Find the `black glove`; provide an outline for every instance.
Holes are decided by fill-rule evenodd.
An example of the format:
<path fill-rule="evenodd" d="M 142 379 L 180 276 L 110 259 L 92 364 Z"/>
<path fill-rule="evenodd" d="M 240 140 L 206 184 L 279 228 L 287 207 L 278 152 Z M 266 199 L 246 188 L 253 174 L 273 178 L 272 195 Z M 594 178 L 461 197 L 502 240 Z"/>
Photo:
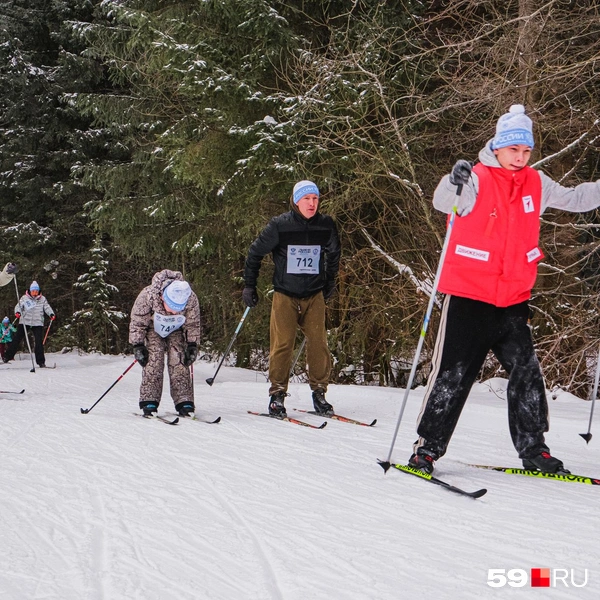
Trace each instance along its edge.
<path fill-rule="evenodd" d="M 187 347 L 184 352 L 184 358 L 183 362 L 184 366 L 188 367 L 194 363 L 197 357 L 198 353 L 197 344 L 192 342 L 193 343 L 188 343 Z"/>
<path fill-rule="evenodd" d="M 133 353 L 135 358 L 142 368 L 148 364 L 149 354 L 148 350 L 145 345 L 141 344 L 133 345 Z"/>
<path fill-rule="evenodd" d="M 242 293 L 243 300 L 247 307 L 253 308 L 258 304 L 259 298 L 256 289 L 257 288 L 245 287 Z"/>
<path fill-rule="evenodd" d="M 331 298 L 334 294 L 336 290 L 336 287 L 335 282 L 327 282 L 324 287 L 323 290 L 323 295 L 325 300 L 327 300 Z"/>
<path fill-rule="evenodd" d="M 468 183 L 471 173 L 473 165 L 468 160 L 461 159 L 456 162 L 452 169 L 449 179 L 450 183 L 454 185 L 464 185 Z"/>
<path fill-rule="evenodd" d="M 17 265 L 16 265 L 13 263 L 7 263 L 6 268 L 5 266 L 6 273 L 10 274 L 14 274 L 18 272 L 18 270 Z"/>

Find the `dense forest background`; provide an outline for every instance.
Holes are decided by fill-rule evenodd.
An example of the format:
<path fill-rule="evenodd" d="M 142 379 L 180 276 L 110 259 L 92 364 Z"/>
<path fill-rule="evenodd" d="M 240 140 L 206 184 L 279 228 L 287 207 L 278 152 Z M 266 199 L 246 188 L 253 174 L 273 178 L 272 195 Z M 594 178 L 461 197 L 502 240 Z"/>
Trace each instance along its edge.
<path fill-rule="evenodd" d="M 66 346 L 112 353 L 127 351 L 128 312 L 137 294 L 159 268 L 181 269 L 201 300 L 205 354 L 216 356 L 225 349 L 243 312 L 241 275 L 248 246 L 271 217 L 287 210 L 292 187 L 298 179 L 311 178 L 321 187 L 321 210 L 336 218 L 344 247 L 337 295 L 328 305 L 329 344 L 336 360 L 332 380 L 403 386 L 412 360 L 444 236 L 445 217 L 432 209 L 431 195 L 439 179 L 459 157 L 472 160 L 494 132 L 496 120 L 513 103 L 524 103 L 533 120 L 536 145 L 532 162 L 565 186 L 600 179 L 600 9 L 596 2 L 577 0 L 290 1 L 243 0 L 0 0 L 0 263 L 16 261 L 21 294 L 35 278 L 58 315 L 47 344 L 52 351 Z M 596 211 L 586 214 L 546 213 L 542 225 L 543 260 L 532 302 L 532 327 L 547 383 L 587 396 L 598 350 L 599 222 Z M 236 341 L 235 356 L 238 366 L 266 367 L 271 269 L 265 259 L 259 292 L 261 298 Z M 16 299 L 14 287 L 0 288 L 0 310 L 12 317 Z M 423 379 L 436 328 L 435 312 L 417 381 Z M 492 358 L 482 376 L 502 372 Z"/>

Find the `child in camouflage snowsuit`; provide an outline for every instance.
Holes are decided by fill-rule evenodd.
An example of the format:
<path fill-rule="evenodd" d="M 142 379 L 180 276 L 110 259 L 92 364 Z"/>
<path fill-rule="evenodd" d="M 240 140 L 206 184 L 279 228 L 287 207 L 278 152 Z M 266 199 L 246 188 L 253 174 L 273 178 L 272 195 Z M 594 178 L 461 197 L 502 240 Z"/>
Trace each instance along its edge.
<path fill-rule="evenodd" d="M 171 395 L 178 413 L 183 416 L 192 416 L 195 409 L 190 367 L 197 357 L 197 347 L 201 334 L 199 300 L 179 271 L 163 270 L 153 276 L 152 283 L 141 291 L 132 308 L 129 332 L 129 341 L 133 346 L 134 356 L 143 368 L 139 404 L 145 415 L 150 416 L 158 410 L 162 394 L 164 370 L 164 357 L 166 352 Z"/>

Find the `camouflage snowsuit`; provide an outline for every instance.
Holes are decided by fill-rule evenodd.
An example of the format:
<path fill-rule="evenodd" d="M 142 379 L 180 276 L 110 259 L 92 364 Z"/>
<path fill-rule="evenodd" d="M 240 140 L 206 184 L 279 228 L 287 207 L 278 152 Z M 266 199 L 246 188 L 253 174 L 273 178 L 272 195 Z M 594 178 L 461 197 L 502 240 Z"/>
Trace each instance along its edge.
<path fill-rule="evenodd" d="M 186 320 L 182 327 L 163 338 L 154 329 L 154 314 L 167 315 L 163 305 L 162 290 L 175 280 L 185 280 L 179 271 L 163 270 L 153 276 L 152 283 L 141 291 L 132 308 L 129 332 L 129 341 L 132 345 L 145 344 L 149 354 L 148 363 L 142 372 L 142 381 L 140 389 L 140 402 L 152 401 L 159 405 L 162 393 L 164 370 L 164 355 L 167 354 L 167 366 L 170 382 L 170 393 L 175 405 L 185 401 L 193 402 L 193 391 L 189 368 L 183 365 L 184 352 L 188 343 L 192 342 L 199 343 L 201 335 L 200 314 L 198 297 L 192 292 L 185 309 L 180 314 L 185 316 Z"/>

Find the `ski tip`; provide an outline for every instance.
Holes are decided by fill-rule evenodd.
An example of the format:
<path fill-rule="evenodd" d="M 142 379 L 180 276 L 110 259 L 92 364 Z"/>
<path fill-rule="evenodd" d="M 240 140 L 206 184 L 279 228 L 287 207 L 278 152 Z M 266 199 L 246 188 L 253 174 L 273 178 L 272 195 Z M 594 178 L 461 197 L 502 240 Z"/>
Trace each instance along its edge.
<path fill-rule="evenodd" d="M 325 420 L 318 428 L 318 429 L 322 429 L 326 427 L 327 426 L 327 422 Z"/>
<path fill-rule="evenodd" d="M 210 423 L 215 424 L 222 422 L 221 421 L 221 416 L 218 417 Z"/>
<path fill-rule="evenodd" d="M 23 389 L 18 393 L 23 394 L 25 391 L 25 389 Z"/>
<path fill-rule="evenodd" d="M 593 434 L 589 433 L 582 434 L 584 433 L 580 434 L 579 434 L 588 444 L 591 439 L 592 439 L 592 435 Z"/>
<path fill-rule="evenodd" d="M 375 426 L 377 422 L 377 419 L 375 419 L 368 425 L 371 427 Z"/>
<path fill-rule="evenodd" d="M 487 493 L 487 489 L 484 488 L 470 494 L 473 498 L 479 498 L 486 494 Z"/>
<path fill-rule="evenodd" d="M 392 464 L 388 461 L 382 461 L 378 459 L 377 461 L 379 465 L 383 468 L 385 474 L 388 471 L 391 465 Z"/>

